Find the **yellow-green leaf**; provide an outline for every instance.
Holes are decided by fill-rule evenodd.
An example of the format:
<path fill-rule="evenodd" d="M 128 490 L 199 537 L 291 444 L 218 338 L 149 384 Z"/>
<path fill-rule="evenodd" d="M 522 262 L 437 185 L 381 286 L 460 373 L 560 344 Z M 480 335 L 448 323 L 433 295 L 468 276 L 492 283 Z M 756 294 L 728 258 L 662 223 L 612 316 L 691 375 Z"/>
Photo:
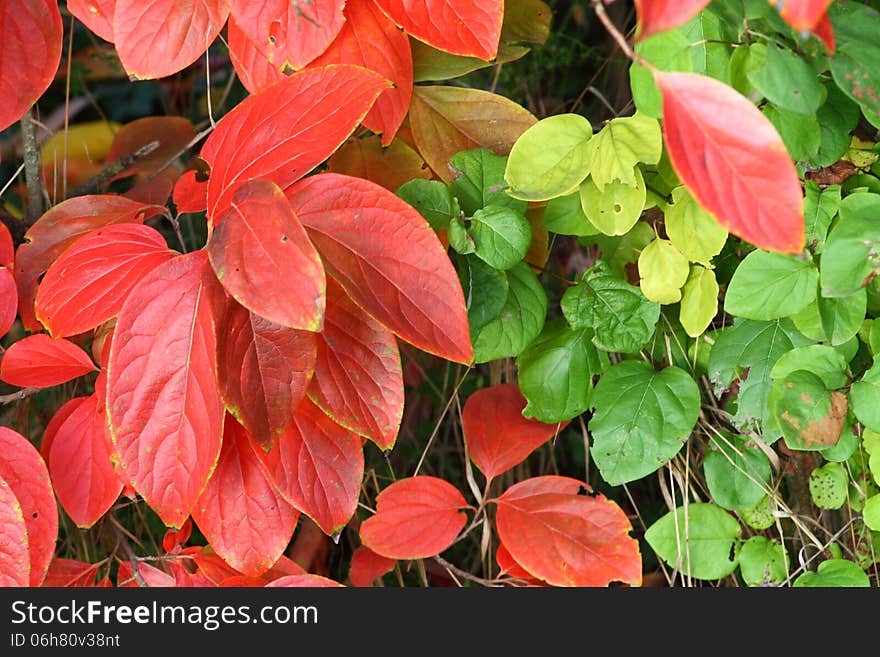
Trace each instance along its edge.
<path fill-rule="evenodd" d="M 678 302 L 682 297 L 681 289 L 688 278 L 689 272 L 688 260 L 670 241 L 657 238 L 642 251 L 638 261 L 638 266 L 641 279 L 640 283 L 643 294 L 651 301 L 662 304 L 670 304 Z"/>
<path fill-rule="evenodd" d="M 668 237 L 681 253 L 692 261 L 707 265 L 713 257 L 720 253 L 728 237 L 728 231 L 718 223 L 714 216 L 702 208 L 684 187 L 680 186 L 672 191 L 673 202 L 665 207 L 665 224 Z"/>
<path fill-rule="evenodd" d="M 591 175 L 596 186 L 602 191 L 607 184 L 617 180 L 631 186 L 636 186 L 634 169 L 638 163 L 655 164 L 659 161 L 662 153 L 662 137 L 659 121 L 637 111 L 635 116 L 613 119 L 589 142 L 589 154 L 591 165 Z"/>
<path fill-rule="evenodd" d="M 641 172 L 637 167 L 634 171 L 635 182 L 634 186 L 618 181 L 607 184 L 603 191 L 599 189 L 590 176 L 580 185 L 580 193 L 582 209 L 592 225 L 606 235 L 622 235 L 627 233 L 637 222 L 644 208 L 646 199 L 646 189 Z"/>
<path fill-rule="evenodd" d="M 714 271 L 699 265 L 690 266 L 690 273 L 682 289 L 682 293 L 679 320 L 690 337 L 697 337 L 703 333 L 717 313 L 717 309 L 719 289 Z"/>

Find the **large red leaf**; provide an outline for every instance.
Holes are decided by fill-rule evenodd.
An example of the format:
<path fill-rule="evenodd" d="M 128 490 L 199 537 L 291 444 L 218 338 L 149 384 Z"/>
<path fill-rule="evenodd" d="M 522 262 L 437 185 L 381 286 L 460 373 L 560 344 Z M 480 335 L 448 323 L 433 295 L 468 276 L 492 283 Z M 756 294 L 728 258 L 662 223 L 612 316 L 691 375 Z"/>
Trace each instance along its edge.
<path fill-rule="evenodd" d="M 302 575 L 290 575 L 276 579 L 265 585 L 265 587 L 279 588 L 282 587 L 344 587 L 340 583 L 322 576 L 311 574 L 304 574 Z"/>
<path fill-rule="evenodd" d="M 45 334 L 41 333 L 28 336 L 12 344 L 0 360 L 0 379 L 7 383 L 21 387 L 48 387 L 61 384 L 91 372 L 96 369 L 86 352 L 75 344 L 65 339 L 54 339 Z"/>
<path fill-rule="evenodd" d="M 93 32 L 105 40 L 113 42 L 114 38 L 113 31 L 113 17 L 115 6 L 117 0 L 67 0 L 66 4 L 69 11 Z"/>
<path fill-rule="evenodd" d="M 394 568 L 396 561 L 377 554 L 365 546 L 359 546 L 352 555 L 349 575 L 352 585 L 359 587 L 371 587 L 374 581 L 380 578 Z"/>
<path fill-rule="evenodd" d="M 413 63 L 410 45 L 406 34 L 397 28 L 378 7 L 373 0 L 348 0 L 345 8 L 346 22 L 340 33 L 326 51 L 311 64 L 315 66 L 340 63 L 359 65 L 378 72 L 394 83 L 394 88 L 385 90 L 363 120 L 364 126 L 377 133 L 382 133 L 382 144 L 387 146 L 394 138 L 408 111 L 413 85 Z"/>
<path fill-rule="evenodd" d="M 351 518 L 357 505 L 364 468 L 363 453 L 360 438 L 334 422 L 306 397 L 296 410 L 293 423 L 268 452 L 256 447 L 257 453 L 283 497 L 295 507 L 313 519 L 326 534 L 331 535 L 340 531 Z"/>
<path fill-rule="evenodd" d="M 208 215 L 212 221 L 228 206 L 235 187 L 250 179 L 265 178 L 285 189 L 326 159 L 355 129 L 388 83 L 380 74 L 358 67 L 344 64 L 301 71 L 244 100 L 221 120 L 204 145 L 201 155 L 212 167 L 208 188 Z"/>
<path fill-rule="evenodd" d="M 317 359 L 314 376 L 308 390 L 310 398 L 338 423 L 372 440 L 383 450 L 391 449 L 395 442 L 402 417 L 404 401 L 403 377 L 398 346 L 393 334 L 353 303 L 337 283 L 330 279 L 328 283 L 328 302 L 324 330 L 317 335 Z"/>
<path fill-rule="evenodd" d="M 216 308 L 220 308 L 222 292 L 209 266 L 206 253 L 202 250 L 169 260 L 146 276 L 128 297 L 119 315 L 107 367 L 107 402 L 111 434 L 124 476 L 168 525 L 178 527 L 185 521 L 214 469 L 220 450 L 223 416 L 215 365 L 216 343 L 214 328 Z"/>
<path fill-rule="evenodd" d="M 462 414 L 463 431 L 470 458 L 489 480 L 523 461 L 535 450 L 559 432 L 566 424 L 548 424 L 523 417 L 522 412 L 526 405 L 526 401 L 516 384 L 504 384 L 480 389 L 467 399 Z"/>
<path fill-rule="evenodd" d="M 802 192 L 796 169 L 780 137 L 771 123 L 751 102 L 727 85 L 707 77 L 689 73 L 668 73 L 656 71 L 655 78 L 663 96 L 664 135 L 671 162 L 680 179 L 703 207 L 714 214 L 720 223 L 732 233 L 760 248 L 785 253 L 798 253 L 804 248 L 805 236 Z"/>
<path fill-rule="evenodd" d="M 295 211 L 321 255 L 328 273 L 340 283 L 354 302 L 400 337 L 423 350 L 460 363 L 470 363 L 473 355 L 463 294 L 452 264 L 433 230 L 417 211 L 389 191 L 371 182 L 338 174 L 327 173 L 307 178 L 286 191 Z"/>
<path fill-rule="evenodd" d="M 116 0 L 113 22 L 113 35 L 119 57 L 125 69 L 133 79 L 151 79 L 172 75 L 196 61 L 208 48 L 225 24 L 230 11 L 230 0 Z"/>
<path fill-rule="evenodd" d="M 94 328 L 117 315 L 130 291 L 145 275 L 176 254 L 168 248 L 163 236 L 153 228 L 140 224 L 118 224 L 98 229 L 71 244 L 48 270 L 38 289 L 35 304 L 36 316 L 53 336 L 64 337 L 79 334 Z"/>
<path fill-rule="evenodd" d="M 0 587 L 27 587 L 30 582 L 30 560 L 27 530 L 23 515 L 23 510 L 10 485 L 0 475 Z"/>
<path fill-rule="evenodd" d="M 40 453 L 45 463 L 48 463 L 51 446 L 55 436 L 60 428 L 71 414 L 82 404 L 86 402 L 90 397 L 86 396 L 72 398 L 66 402 L 57 410 L 48 423 L 41 439 L 40 446 Z"/>
<path fill-rule="evenodd" d="M 268 60 L 267 55 L 260 45 L 256 44 L 238 24 L 233 13 L 230 17 L 227 26 L 227 37 L 230 59 L 241 83 L 251 94 L 255 94 L 264 88 L 286 77 L 285 73 Z"/>
<path fill-rule="evenodd" d="M 240 304 L 273 323 L 295 329 L 319 331 L 322 327 L 325 304 L 325 275 L 319 256 L 281 189 L 267 180 L 258 179 L 244 183 L 235 189 L 229 208 L 214 217 L 215 228 L 207 244 L 208 256 L 219 281 Z"/>
<path fill-rule="evenodd" d="M 710 0 L 635 0 L 639 29 L 637 38 L 641 40 L 660 32 L 678 27 L 687 22 L 709 4 Z"/>
<path fill-rule="evenodd" d="M 434 47 L 456 55 L 473 56 L 485 60 L 495 59 L 501 32 L 504 9 L 504 0 L 375 0 L 388 16 L 410 34 Z"/>
<path fill-rule="evenodd" d="M 13 274 L 11 270 L 4 266 L 0 266 L 0 338 L 8 332 L 15 320 L 18 308 L 18 293 Z"/>
<path fill-rule="evenodd" d="M 78 527 L 89 528 L 107 512 L 120 495 L 123 484 L 112 463 L 112 446 L 107 428 L 106 415 L 103 397 L 92 395 L 72 412 L 58 429 L 53 438 L 49 452 L 48 465 L 59 501 L 66 512 Z"/>
<path fill-rule="evenodd" d="M 438 478 L 426 476 L 417 476 L 397 481 L 386 488 L 376 497 L 376 514 L 361 524 L 360 535 L 362 543 L 375 552 L 390 559 L 414 559 L 432 557 L 442 552 L 452 544 L 465 525 L 468 516 L 461 510 L 468 506 L 460 492 L 448 482 Z"/>
<path fill-rule="evenodd" d="M 497 500 L 496 526 L 500 539 L 514 560 L 533 576 L 557 586 L 605 586 L 614 581 L 621 581 L 636 586 L 640 585 L 642 565 L 637 541 L 628 535 L 632 528 L 624 512 L 613 502 L 598 494 L 592 497 L 584 483 L 566 477 L 544 476 L 526 480 L 509 487 Z"/>
<path fill-rule="evenodd" d="M 25 113 L 49 87 L 57 71 L 61 56 L 63 28 L 57 0 L 19 0 L 18 2 L 0 1 L 0 86 L 0 131 L 21 118 Z"/>
<path fill-rule="evenodd" d="M 92 564 L 80 561 L 55 557 L 51 562 L 42 587 L 95 587 L 95 576 L 100 564 Z"/>
<path fill-rule="evenodd" d="M 781 5 L 780 14 L 785 21 L 794 28 L 799 31 L 808 30 L 815 30 L 826 14 L 828 7 L 832 4 L 833 0 L 786 0 L 776 5 Z"/>
<path fill-rule="evenodd" d="M 316 364 L 316 334 L 280 326 L 252 313 L 231 299 L 218 326 L 218 371 L 221 394 L 227 407 L 249 432 L 257 444 L 263 447 L 270 447 L 292 422 L 295 409 L 304 397 Z"/>
<path fill-rule="evenodd" d="M 56 205 L 39 218 L 25 234 L 25 241 L 16 252 L 15 275 L 20 297 L 20 316 L 25 329 L 34 331 L 42 328 L 35 316 L 33 308 L 39 279 L 61 253 L 78 239 L 92 230 L 113 224 L 128 223 L 141 223 L 147 218 L 165 211 L 163 207 L 140 203 L 120 196 L 110 195 L 95 195 L 72 198 Z"/>
<path fill-rule="evenodd" d="M 117 585 L 120 587 L 138 587 L 142 586 L 140 579 L 150 588 L 173 587 L 177 585 L 174 577 L 155 567 L 143 562 L 137 563 L 138 576 L 136 576 L 131 562 L 127 561 L 122 561 L 119 565 L 117 577 Z"/>
<path fill-rule="evenodd" d="M 58 512 L 48 471 L 40 454 L 28 440 L 13 430 L 0 426 L 0 478 L 5 481 L 20 505 L 27 533 L 28 541 L 31 586 L 38 586 L 42 583 L 54 552 L 58 531 Z"/>
<path fill-rule="evenodd" d="M 280 496 L 258 459 L 246 430 L 230 415 L 226 415 L 221 453 L 215 470 L 193 510 L 193 518 L 215 551 L 231 566 L 247 576 L 256 577 L 268 570 L 280 557 L 290 541 L 299 516 L 298 512 Z"/>

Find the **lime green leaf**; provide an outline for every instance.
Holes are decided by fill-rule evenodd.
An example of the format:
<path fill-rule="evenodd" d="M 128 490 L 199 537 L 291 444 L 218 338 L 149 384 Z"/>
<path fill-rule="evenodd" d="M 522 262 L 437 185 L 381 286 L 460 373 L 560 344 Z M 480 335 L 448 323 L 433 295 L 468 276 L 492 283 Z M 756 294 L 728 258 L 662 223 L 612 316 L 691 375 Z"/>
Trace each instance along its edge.
<path fill-rule="evenodd" d="M 599 234 L 599 232 L 588 219 L 582 208 L 580 192 L 576 192 L 551 200 L 547 205 L 542 216 L 542 225 L 548 231 L 564 235 L 588 236 Z"/>
<path fill-rule="evenodd" d="M 880 215 L 880 195 L 868 193 L 851 194 L 840 203 L 840 218 L 828 236 L 821 260 L 821 275 L 822 297 L 844 297 L 855 293 L 867 283 L 866 279 L 874 272 L 880 271 L 880 224 L 877 220 Z"/>
<path fill-rule="evenodd" d="M 633 169 L 635 181 L 634 186 L 617 181 L 607 184 L 603 190 L 598 189 L 591 176 L 580 185 L 580 197 L 583 210 L 588 219 L 598 230 L 607 235 L 622 235 L 628 232 L 638 220 L 644 208 L 646 200 L 646 190 L 641 170 Z"/>
<path fill-rule="evenodd" d="M 839 185 L 831 185 L 823 190 L 814 181 L 805 181 L 805 199 L 804 206 L 806 237 L 806 241 L 809 246 L 815 242 L 815 253 L 821 253 L 824 248 L 825 242 L 831 222 L 838 212 L 841 202 L 841 189 Z"/>
<path fill-rule="evenodd" d="M 702 334 L 716 315 L 719 290 L 714 271 L 705 268 L 699 265 L 690 266 L 690 273 L 682 289 L 679 319 L 687 334 L 692 337 L 696 337 Z"/>
<path fill-rule="evenodd" d="M 727 290 L 724 309 L 732 315 L 755 320 L 770 320 L 788 316 L 801 310 L 816 298 L 818 273 L 811 262 L 780 254 L 756 249 L 748 255 L 737 268 Z"/>
<path fill-rule="evenodd" d="M 591 179 L 600 191 L 604 191 L 606 185 L 618 181 L 632 187 L 637 185 L 635 170 L 639 163 L 654 164 L 659 162 L 662 152 L 662 135 L 659 122 L 655 119 L 638 112 L 634 116 L 614 119 L 607 123 L 588 144 Z"/>
<path fill-rule="evenodd" d="M 864 571 L 854 562 L 843 559 L 830 559 L 821 563 L 816 572 L 806 572 L 799 576 L 793 583 L 793 587 L 840 587 L 844 588 L 859 587 L 870 587 L 870 581 Z"/>
<path fill-rule="evenodd" d="M 505 191 L 507 185 L 504 179 L 507 158 L 499 156 L 484 148 L 477 148 L 455 154 L 448 164 L 453 174 L 452 193 L 459 201 L 462 209 L 467 216 L 471 216 L 478 210 L 488 205 L 508 207 L 524 215 L 528 205 L 523 201 L 512 198 Z"/>
<path fill-rule="evenodd" d="M 693 429 L 700 410 L 700 395 L 696 383 L 686 372 L 676 367 L 669 367 L 659 372 L 643 361 L 625 361 L 609 368 L 600 379 L 593 393 L 592 404 L 596 409 L 589 425 L 593 440 L 591 453 L 604 480 L 612 486 L 633 481 L 656 471 L 677 454 Z"/>
<path fill-rule="evenodd" d="M 469 232 L 473 240 L 476 255 L 494 268 L 501 270 L 507 270 L 522 260 L 526 254 L 531 243 L 532 237 L 531 227 L 527 219 L 521 214 L 507 207 L 489 205 L 474 212 Z"/>
<path fill-rule="evenodd" d="M 756 103 L 763 98 L 762 92 L 757 91 L 748 76 L 755 74 L 765 66 L 767 55 L 767 47 L 765 43 L 757 42 L 750 45 L 744 44 L 735 48 L 730 58 L 729 71 L 731 86 L 740 93 Z"/>
<path fill-rule="evenodd" d="M 543 119 L 526 130 L 514 144 L 509 155 L 504 179 L 510 187 L 507 194 L 525 201 L 542 201 L 568 194 L 580 184 L 589 173 L 588 164 L 589 160 L 588 145 L 593 134 L 592 127 L 587 119 L 577 114 L 560 114 Z"/>
<path fill-rule="evenodd" d="M 639 273 L 641 278 L 640 287 L 646 298 L 656 303 L 667 304 L 678 302 L 681 298 L 681 289 L 689 275 L 688 259 L 668 240 L 656 239 L 644 248 L 638 260 Z"/>
<path fill-rule="evenodd" d="M 476 248 L 473 239 L 462 221 L 458 218 L 452 217 L 449 222 L 447 236 L 451 247 L 459 254 L 465 255 L 474 253 Z"/>
<path fill-rule="evenodd" d="M 731 560 L 731 552 L 741 533 L 739 522 L 727 512 L 714 504 L 692 503 L 685 507 L 680 507 L 662 517 L 645 532 L 645 539 L 658 556 L 671 567 L 677 568 L 686 575 L 694 578 L 710 580 L 719 579 L 732 573 L 738 564 L 737 559 Z"/>
<path fill-rule="evenodd" d="M 844 468 L 838 463 L 827 463 L 820 467 L 814 468 L 810 475 L 809 482 L 809 490 L 813 501 L 817 507 L 824 509 L 840 509 L 847 500 L 848 480 Z"/>
<path fill-rule="evenodd" d="M 880 363 L 875 363 L 862 377 L 859 381 L 853 384 L 850 391 L 850 397 L 854 413 L 857 419 L 868 428 L 874 431 L 880 431 Z"/>
<path fill-rule="evenodd" d="M 765 496 L 759 503 L 750 509 L 745 509 L 739 510 L 739 514 L 747 525 L 755 529 L 764 530 L 774 525 L 775 521 L 773 513 L 775 505 L 769 496 Z"/>
<path fill-rule="evenodd" d="M 428 222 L 434 230 L 448 230 L 450 219 L 460 217 L 460 208 L 458 202 L 452 194 L 448 186 L 440 181 L 432 181 L 421 179 L 414 179 L 401 186 L 397 191 L 397 195 L 416 209 Z"/>
<path fill-rule="evenodd" d="M 458 259 L 458 271 L 467 306 L 470 331 L 474 333 L 499 315 L 507 300 L 509 287 L 506 273 L 497 270 L 474 256 L 466 256 Z"/>
<path fill-rule="evenodd" d="M 818 296 L 816 300 L 797 313 L 790 316 L 800 332 L 811 339 L 828 343 L 835 346 L 844 344 L 857 334 L 865 317 L 868 296 L 863 288 L 848 297 L 827 298 Z"/>
<path fill-rule="evenodd" d="M 719 224 L 713 215 L 702 208 L 684 187 L 680 186 L 672 191 L 672 203 L 667 205 L 665 211 L 665 225 L 669 239 L 676 248 L 690 260 L 707 265 L 713 257 L 720 253 L 728 237 L 728 231 Z"/>
<path fill-rule="evenodd" d="M 825 92 L 818 80 L 815 72 L 805 60 L 789 50 L 769 45 L 764 66 L 759 70 L 748 75 L 749 80 L 758 91 L 771 102 L 781 108 L 805 115 L 814 115 L 825 100 Z"/>
<path fill-rule="evenodd" d="M 769 486 L 771 467 L 767 456 L 747 437 L 724 433 L 722 437 L 712 436 L 709 442 L 709 448 L 704 459 L 704 472 L 708 488 L 714 502 L 727 509 L 733 510 L 753 508 L 764 497 Z"/>
<path fill-rule="evenodd" d="M 739 564 L 740 572 L 746 585 L 750 587 L 764 587 L 777 586 L 784 582 L 788 574 L 788 559 L 784 547 L 778 542 L 762 536 L 753 536 L 744 543 L 739 553 Z"/>
<path fill-rule="evenodd" d="M 602 234 L 581 239 L 585 243 L 597 244 L 601 251 L 601 257 L 616 277 L 627 279 L 627 265 L 634 265 L 637 261 L 642 249 L 650 243 L 655 237 L 653 229 L 645 222 L 638 222 L 631 230 L 622 236 L 607 236 Z"/>
<path fill-rule="evenodd" d="M 867 499 L 862 510 L 863 520 L 866 526 L 873 531 L 880 531 L 880 494 L 875 494 Z"/>
<path fill-rule="evenodd" d="M 843 429 L 848 406 L 846 395 L 838 391 L 829 391 L 822 379 L 814 373 L 804 370 L 795 370 L 783 378 L 773 380 L 768 398 L 768 407 L 776 424 L 781 431 L 789 448 L 795 450 L 814 450 L 837 444 Z"/>
<path fill-rule="evenodd" d="M 795 348 L 783 354 L 776 362 L 771 371 L 771 379 L 784 379 L 792 373 L 798 370 L 805 370 L 818 376 L 829 390 L 841 388 L 847 383 L 846 371 L 847 363 L 843 355 L 833 348 L 826 345 L 809 345 Z"/>

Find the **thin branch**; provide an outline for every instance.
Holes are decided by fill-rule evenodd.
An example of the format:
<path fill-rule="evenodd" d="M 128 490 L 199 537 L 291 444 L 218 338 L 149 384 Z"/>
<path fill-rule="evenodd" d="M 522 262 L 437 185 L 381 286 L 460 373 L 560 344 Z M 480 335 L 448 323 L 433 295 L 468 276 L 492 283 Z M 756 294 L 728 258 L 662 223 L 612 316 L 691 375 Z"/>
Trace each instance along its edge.
<path fill-rule="evenodd" d="M 592 0 L 591 4 L 597 16 L 609 34 L 614 40 L 627 58 L 653 71 L 654 67 L 640 56 L 636 54 L 623 35 L 617 28 L 608 15 L 602 0 Z"/>
<path fill-rule="evenodd" d="M 33 106 L 27 110 L 20 122 L 23 144 L 23 152 L 28 202 L 27 206 L 26 223 L 31 226 L 42 213 L 42 195 L 40 175 L 40 152 L 36 142 L 36 137 L 34 127 L 34 115 Z"/>
<path fill-rule="evenodd" d="M 459 568 L 439 556 L 434 556 L 433 561 L 448 571 L 452 576 L 479 584 L 486 587 L 499 587 L 502 583 L 498 580 L 492 580 L 481 578 Z"/>
<path fill-rule="evenodd" d="M 31 387 L 23 388 L 13 393 L 5 395 L 0 395 L 0 405 L 4 405 L 23 400 L 28 397 L 39 392 L 42 388 Z"/>
<path fill-rule="evenodd" d="M 81 196 L 97 190 L 101 185 L 107 182 L 130 167 L 138 161 L 148 156 L 160 147 L 159 141 L 154 140 L 141 147 L 132 153 L 126 154 L 116 161 L 107 166 L 97 174 L 81 186 L 70 193 L 69 197 Z"/>

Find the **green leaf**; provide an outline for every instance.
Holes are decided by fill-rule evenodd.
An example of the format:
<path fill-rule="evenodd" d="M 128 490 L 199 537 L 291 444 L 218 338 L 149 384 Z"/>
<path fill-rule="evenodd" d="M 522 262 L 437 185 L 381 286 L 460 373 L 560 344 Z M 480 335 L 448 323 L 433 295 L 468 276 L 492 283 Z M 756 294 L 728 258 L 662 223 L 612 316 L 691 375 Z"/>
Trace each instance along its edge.
<path fill-rule="evenodd" d="M 458 259 L 458 271 L 467 306 L 470 331 L 474 333 L 483 327 L 499 315 L 507 300 L 509 287 L 506 273 L 497 270 L 474 256 L 466 256 Z"/>
<path fill-rule="evenodd" d="M 548 231 L 564 235 L 586 236 L 599 234 L 598 230 L 590 222 L 583 210 L 579 190 L 577 192 L 556 198 L 550 201 L 545 208 L 542 219 L 542 225 Z"/>
<path fill-rule="evenodd" d="M 731 56 L 729 64 L 729 73 L 731 86 L 740 93 L 756 104 L 764 96 L 752 84 L 749 76 L 754 75 L 766 65 L 767 47 L 765 43 L 757 42 L 752 44 L 744 44 L 736 47 Z"/>
<path fill-rule="evenodd" d="M 849 482 L 844 468 L 838 463 L 827 463 L 820 467 L 814 468 L 810 475 L 808 486 L 812 500 L 818 508 L 831 510 L 840 508 L 846 503 Z"/>
<path fill-rule="evenodd" d="M 451 218 L 449 222 L 447 236 L 451 247 L 459 254 L 465 255 L 474 253 L 476 248 L 473 239 L 462 221 L 457 218 Z"/>
<path fill-rule="evenodd" d="M 821 129 L 818 120 L 812 116 L 807 116 L 769 104 L 764 108 L 763 112 L 779 133 L 792 159 L 797 162 L 811 161 L 818 153 L 821 143 Z"/>
<path fill-rule="evenodd" d="M 478 148 L 455 154 L 448 164 L 453 173 L 452 192 L 457 199 L 466 215 L 471 217 L 478 210 L 488 205 L 508 207 L 524 215 L 528 205 L 523 201 L 512 198 L 505 192 L 507 185 L 504 179 L 507 158 L 499 156 L 484 148 Z"/>
<path fill-rule="evenodd" d="M 634 265 L 637 261 L 642 249 L 655 238 L 655 234 L 651 227 L 645 222 L 638 222 L 629 232 L 622 236 L 608 236 L 600 234 L 595 236 L 584 238 L 581 241 L 587 244 L 596 244 L 601 252 L 601 257 L 607 264 L 614 275 L 623 279 L 628 279 L 627 273 L 628 265 Z"/>
<path fill-rule="evenodd" d="M 494 268 L 501 270 L 507 270 L 521 261 L 526 254 L 531 243 L 532 237 L 531 227 L 527 219 L 521 214 L 507 207 L 489 205 L 474 212 L 469 232 L 474 244 L 476 255 Z"/>
<path fill-rule="evenodd" d="M 862 511 L 864 524 L 870 529 L 876 532 L 880 530 L 880 494 L 875 494 L 866 500 Z"/>
<path fill-rule="evenodd" d="M 539 280 L 528 266 L 521 262 L 506 272 L 509 286 L 508 295 L 500 314 L 472 334 L 476 363 L 482 363 L 501 358 L 518 356 L 540 333 L 544 325 L 547 309 L 547 296 Z"/>
<path fill-rule="evenodd" d="M 622 235 L 628 232 L 638 220 L 644 208 L 646 200 L 646 189 L 641 171 L 634 168 L 635 186 L 618 181 L 607 183 L 603 191 L 598 188 L 590 176 L 580 186 L 580 197 L 583 211 L 589 220 L 598 230 L 607 235 Z"/>
<path fill-rule="evenodd" d="M 853 294 L 866 285 L 868 277 L 874 272 L 880 271 L 880 224 L 877 220 L 880 215 L 880 195 L 868 193 L 857 193 L 846 197 L 840 204 L 840 218 L 829 233 L 821 259 L 820 267 L 821 293 L 823 297 L 845 297 Z"/>
<path fill-rule="evenodd" d="M 810 372 L 820 378 L 827 389 L 832 390 L 840 388 L 846 385 L 847 381 L 846 371 L 847 363 L 843 355 L 833 348 L 825 345 L 809 345 L 795 348 L 783 354 L 776 362 L 771 371 L 771 379 L 784 379 L 792 373 L 798 370 Z"/>
<path fill-rule="evenodd" d="M 446 230 L 449 226 L 450 219 L 460 217 L 460 206 L 447 185 L 439 181 L 432 181 L 421 179 L 414 179 L 401 186 L 397 191 L 397 195 L 416 209 L 428 222 L 434 230 Z"/>
<path fill-rule="evenodd" d="M 520 388 L 528 403 L 522 415 L 547 423 L 566 421 L 588 410 L 593 387 L 592 380 L 593 376 L 600 373 L 607 363 L 607 357 L 600 355 L 591 341 L 593 331 L 589 329 L 574 330 L 568 327 L 564 320 L 559 319 L 547 324 L 539 337 L 517 358 L 518 380 Z"/>
<path fill-rule="evenodd" d="M 587 146 L 589 157 L 591 179 L 600 191 L 604 191 L 606 185 L 618 181 L 632 187 L 637 187 L 636 168 L 639 163 L 654 164 L 659 162 L 662 152 L 662 135 L 659 122 L 655 119 L 638 112 L 633 116 L 613 119 L 603 127 Z"/>
<path fill-rule="evenodd" d="M 679 507 L 657 520 L 645 533 L 645 539 L 658 556 L 671 567 L 680 569 L 685 575 L 698 579 L 713 580 L 722 578 L 734 572 L 738 562 L 737 558 L 731 559 L 731 553 L 741 534 L 739 522 L 727 512 L 714 504 L 692 503 L 685 507 Z"/>
<path fill-rule="evenodd" d="M 880 43 L 877 38 L 880 28 L 880 12 L 874 9 L 859 3 L 835 3 L 828 11 L 837 41 L 837 49 L 830 61 L 831 72 L 835 82 L 852 100 L 859 104 L 866 118 L 876 127 L 880 127 Z"/>
<path fill-rule="evenodd" d="M 784 547 L 778 542 L 762 536 L 752 536 L 743 545 L 739 554 L 739 564 L 740 572 L 746 585 L 750 587 L 766 587 L 777 586 L 784 582 L 788 575 L 788 559 Z"/>
<path fill-rule="evenodd" d="M 722 251 L 728 236 L 727 230 L 719 224 L 713 215 L 702 208 L 684 187 L 680 186 L 672 191 L 672 203 L 665 207 L 665 225 L 669 239 L 676 248 L 691 261 L 698 262 L 708 266 L 712 258 Z"/>
<path fill-rule="evenodd" d="M 660 239 L 655 239 L 652 243 L 645 247 L 638 259 L 641 289 L 646 298 L 656 303 L 669 304 L 678 302 L 681 298 L 681 289 L 689 275 L 688 259 L 668 240 Z"/>
<path fill-rule="evenodd" d="M 818 450 L 827 461 L 842 463 L 848 460 L 856 451 L 860 443 L 860 439 L 853 431 L 852 426 L 845 426 L 843 431 L 836 445 L 828 447 Z"/>
<path fill-rule="evenodd" d="M 804 205 L 806 240 L 807 244 L 817 243 L 814 249 L 817 254 L 822 252 L 831 222 L 838 212 L 841 202 L 841 189 L 839 185 L 831 185 L 823 190 L 814 181 L 805 181 L 805 200 Z"/>
<path fill-rule="evenodd" d="M 811 262 L 776 253 L 756 249 L 748 255 L 737 268 L 727 290 L 724 307 L 729 314 L 755 320 L 770 320 L 788 316 L 800 311 L 816 298 L 818 272 Z"/>
<path fill-rule="evenodd" d="M 612 275 L 602 261 L 585 274 L 581 283 L 568 289 L 562 297 L 561 305 L 564 316 L 574 329 L 591 328 L 595 331 L 592 341 L 604 351 L 627 353 L 638 353 L 651 337 L 660 314 L 660 306 L 646 300 L 640 289 Z"/>
<path fill-rule="evenodd" d="M 854 415 L 864 425 L 873 431 L 880 431 L 880 362 L 876 362 L 873 366 L 863 374 L 862 378 L 851 386 L 850 395 Z"/>
<path fill-rule="evenodd" d="M 865 289 L 861 289 L 848 297 L 828 298 L 820 296 L 801 311 L 790 316 L 799 331 L 811 339 L 828 343 L 835 346 L 844 344 L 857 334 L 865 317 L 867 302 L 867 295 Z"/>
<path fill-rule="evenodd" d="M 510 151 L 505 174 L 505 179 L 509 186 L 508 194 L 523 201 L 544 201 L 571 193 L 589 174 L 589 143 L 593 134 L 592 127 L 587 119 L 577 114 L 560 114 L 543 119 L 526 130 L 517 140 Z"/>
<path fill-rule="evenodd" d="M 625 361 L 609 368 L 601 378 L 593 393 L 592 404 L 596 409 L 589 425 L 593 440 L 591 453 L 604 480 L 612 486 L 633 481 L 656 471 L 677 454 L 692 431 L 700 410 L 700 395 L 696 383 L 686 372 L 676 367 L 669 367 L 659 372 L 643 361 Z"/>
<path fill-rule="evenodd" d="M 748 374 L 739 384 L 737 411 L 735 418 L 738 427 L 743 427 L 755 420 L 762 420 L 768 416 L 767 400 L 771 384 L 771 370 L 781 356 L 795 347 L 808 345 L 810 341 L 797 332 L 790 320 L 785 319 L 766 322 L 738 319 L 733 325 L 721 331 L 710 353 L 708 374 L 718 393 L 727 387 L 742 370 L 748 369 Z"/>
<path fill-rule="evenodd" d="M 769 45 L 764 66 L 759 70 L 748 75 L 748 79 L 759 92 L 772 103 L 781 108 L 804 115 L 814 115 L 825 100 L 825 92 L 818 80 L 815 72 L 805 60 L 789 50 Z"/>
<path fill-rule="evenodd" d="M 712 321 L 717 313 L 719 288 L 713 271 L 698 265 L 690 266 L 690 272 L 688 278 L 683 287 L 679 315 L 679 319 L 687 334 L 691 337 L 696 337 L 702 334 Z"/>
<path fill-rule="evenodd" d="M 768 407 L 776 425 L 781 431 L 789 448 L 793 450 L 815 450 L 837 444 L 843 430 L 848 406 L 846 395 L 838 391 L 830 391 L 819 376 L 807 370 L 795 370 L 783 378 L 773 380 L 768 398 Z"/>
<path fill-rule="evenodd" d="M 844 588 L 859 587 L 870 587 L 870 581 L 865 572 L 854 562 L 843 559 L 830 559 L 821 563 L 816 572 L 806 572 L 799 576 L 793 583 L 793 587 L 840 587 Z"/>
<path fill-rule="evenodd" d="M 714 502 L 729 510 L 751 509 L 764 497 L 768 488 L 771 475 L 771 467 L 767 456 L 747 437 L 724 433 L 722 438 L 712 435 L 703 463 L 707 486 Z"/>
<path fill-rule="evenodd" d="M 857 125 L 860 115 L 859 107 L 834 84 L 828 84 L 826 88 L 828 92 L 826 101 L 818 111 L 816 118 L 820 126 L 821 138 L 819 151 L 809 164 L 814 167 L 823 167 L 832 165 L 840 159 L 847 151 L 851 142 L 850 134 Z"/>

